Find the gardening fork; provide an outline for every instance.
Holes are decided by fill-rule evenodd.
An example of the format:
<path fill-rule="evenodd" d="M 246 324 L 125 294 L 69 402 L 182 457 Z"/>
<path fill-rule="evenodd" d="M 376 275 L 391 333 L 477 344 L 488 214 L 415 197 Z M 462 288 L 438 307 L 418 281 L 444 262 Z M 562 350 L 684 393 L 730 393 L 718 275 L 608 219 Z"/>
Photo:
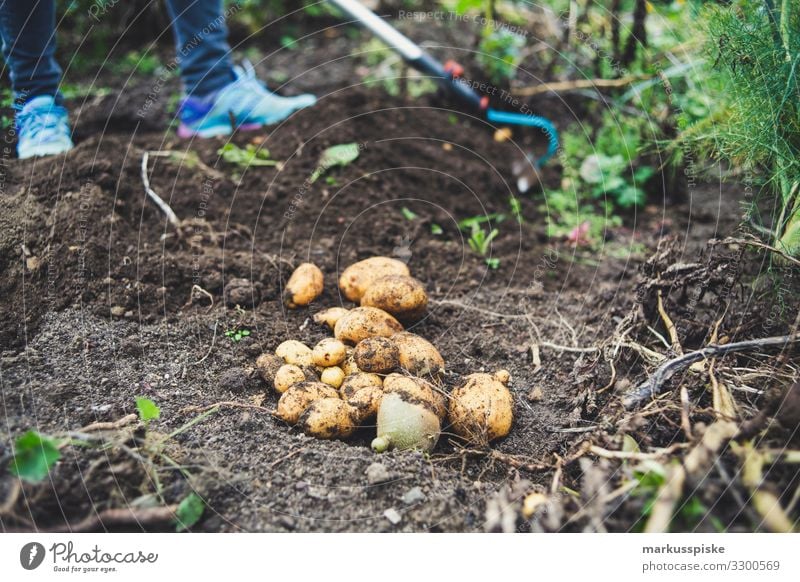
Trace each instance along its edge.
<path fill-rule="evenodd" d="M 329 1 L 370 31 L 390 48 L 399 54 L 409 66 L 434 78 L 463 104 L 477 112 L 489 122 L 530 127 L 541 129 L 547 135 L 548 145 L 546 153 L 538 158 L 530 154 L 526 155 L 526 166 L 532 166 L 532 173 L 517 165 L 514 173 L 518 175 L 517 186 L 524 193 L 536 179 L 537 170 L 556 153 L 558 146 L 558 134 L 551 121 L 546 118 L 530 113 L 501 111 L 489 107 L 489 97 L 476 92 L 463 77 L 463 67 L 453 61 L 441 63 L 357 0 L 331 0 Z"/>

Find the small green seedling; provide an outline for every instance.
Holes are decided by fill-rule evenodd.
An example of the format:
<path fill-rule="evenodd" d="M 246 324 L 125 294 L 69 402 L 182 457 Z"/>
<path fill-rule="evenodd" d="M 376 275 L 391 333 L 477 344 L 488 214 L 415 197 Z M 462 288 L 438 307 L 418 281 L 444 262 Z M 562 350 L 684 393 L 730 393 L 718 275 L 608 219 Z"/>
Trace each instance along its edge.
<path fill-rule="evenodd" d="M 137 410 L 141 421 L 146 425 L 149 425 L 150 421 L 160 418 L 160 408 L 150 399 L 142 397 L 136 397 L 135 401 Z"/>
<path fill-rule="evenodd" d="M 495 228 L 487 233 L 479 224 L 472 224 L 471 233 L 468 243 L 471 249 L 482 257 L 486 256 L 489 250 L 491 243 L 499 234 L 499 230 Z"/>
<path fill-rule="evenodd" d="M 14 454 L 9 467 L 10 473 L 28 482 L 39 482 L 45 478 L 54 464 L 60 459 L 59 444 L 56 440 L 42 435 L 34 431 L 28 431 L 16 439 L 14 447 Z"/>
<path fill-rule="evenodd" d="M 280 162 L 270 159 L 270 151 L 265 148 L 260 148 L 253 144 L 247 144 L 243 149 L 232 143 L 226 143 L 222 148 L 218 149 L 217 154 L 221 156 L 226 162 L 244 167 L 253 166 L 278 166 Z"/>
<path fill-rule="evenodd" d="M 500 264 L 500 259 L 498 258 L 486 258 L 485 261 L 486 264 L 490 269 L 495 270 L 499 268 Z"/>
<path fill-rule="evenodd" d="M 431 234 L 436 235 L 440 235 L 444 232 L 441 226 L 435 223 L 431 223 L 430 228 Z"/>
<path fill-rule="evenodd" d="M 509 203 L 510 211 L 519 224 L 524 224 L 524 218 L 522 214 L 522 210 L 521 203 L 520 199 L 512 194 L 509 198 Z"/>
<path fill-rule="evenodd" d="M 401 212 L 406 220 L 412 221 L 419 217 L 418 216 L 418 215 L 406 207 L 402 207 Z"/>
<path fill-rule="evenodd" d="M 337 166 L 342 167 L 351 163 L 360 156 L 361 145 L 357 143 L 347 143 L 331 146 L 323 151 L 316 168 L 309 179 L 309 183 L 314 183 L 324 174 L 330 169 Z"/>
<path fill-rule="evenodd" d="M 251 332 L 247 329 L 237 329 L 233 330 L 227 330 L 224 335 L 229 338 L 235 343 L 237 343 L 246 337 L 250 336 Z"/>
<path fill-rule="evenodd" d="M 336 177 L 332 176 L 329 176 L 325 178 L 325 182 L 327 185 L 334 186 L 334 187 L 339 185 L 339 183 Z"/>
<path fill-rule="evenodd" d="M 175 521 L 176 531 L 180 532 L 185 530 L 197 523 L 202 516 L 205 508 L 205 504 L 202 498 L 197 493 L 192 492 L 181 501 L 176 511 L 176 517 Z"/>

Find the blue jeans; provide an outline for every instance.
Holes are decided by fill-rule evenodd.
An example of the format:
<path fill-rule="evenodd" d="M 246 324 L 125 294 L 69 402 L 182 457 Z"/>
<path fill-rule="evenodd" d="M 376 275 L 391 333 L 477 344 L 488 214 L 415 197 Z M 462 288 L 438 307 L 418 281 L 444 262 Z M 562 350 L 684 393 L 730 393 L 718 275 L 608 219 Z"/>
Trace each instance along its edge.
<path fill-rule="evenodd" d="M 15 97 L 20 103 L 37 96 L 50 95 L 57 97 L 62 71 L 55 58 L 55 0 L 0 0 L 0 37 L 2 41 L 2 53 L 10 72 L 10 77 Z M 176 44 L 176 61 L 179 66 L 186 95 L 203 97 L 220 89 L 235 79 L 227 36 L 223 0 L 166 0 Z M 101 17 L 111 18 L 112 6 Z"/>

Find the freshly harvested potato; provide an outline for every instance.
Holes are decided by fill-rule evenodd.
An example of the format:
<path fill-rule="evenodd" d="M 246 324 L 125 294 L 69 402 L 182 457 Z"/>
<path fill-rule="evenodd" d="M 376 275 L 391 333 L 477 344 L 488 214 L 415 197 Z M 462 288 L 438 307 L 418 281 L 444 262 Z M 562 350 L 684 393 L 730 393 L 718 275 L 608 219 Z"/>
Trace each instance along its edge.
<path fill-rule="evenodd" d="M 335 389 L 328 385 L 320 382 L 301 382 L 290 387 L 287 391 L 283 393 L 278 402 L 276 416 L 291 424 L 295 424 L 301 415 L 312 402 L 324 398 L 338 398 L 338 393 Z"/>
<path fill-rule="evenodd" d="M 335 323 L 334 336 L 341 341 L 354 345 L 367 338 L 377 336 L 388 337 L 404 330 L 402 325 L 391 315 L 379 309 L 370 307 L 358 307 L 350 311 Z"/>
<path fill-rule="evenodd" d="M 322 382 L 331 386 L 337 389 L 341 386 L 345 378 L 345 374 L 342 369 L 336 366 L 332 366 L 324 369 L 320 378 Z"/>
<path fill-rule="evenodd" d="M 363 340 L 358 343 L 354 351 L 354 359 L 359 369 L 365 372 L 376 373 L 387 373 L 398 367 L 399 363 L 399 351 L 394 342 L 387 338 L 383 337 L 371 337 Z"/>
<path fill-rule="evenodd" d="M 281 394 L 285 392 L 293 385 L 307 380 L 304 370 L 297 366 L 292 364 L 285 364 L 280 367 L 275 375 L 274 382 L 273 384 L 276 391 Z"/>
<path fill-rule="evenodd" d="M 377 437 L 372 442 L 371 446 L 375 452 L 380 453 L 393 448 L 401 450 L 418 449 L 427 452 L 434 448 L 438 440 L 441 430 L 440 419 L 429 407 L 401 392 L 383 394 L 377 415 Z"/>
<path fill-rule="evenodd" d="M 417 401 L 427 404 L 436 415 L 440 418 L 444 418 L 447 412 L 446 400 L 444 395 L 430 383 L 421 378 L 405 376 L 401 374 L 394 373 L 388 375 L 384 380 L 383 387 L 384 393 L 402 393 L 408 401 Z"/>
<path fill-rule="evenodd" d="M 356 374 L 361 371 L 358 367 L 355 361 L 354 356 L 354 348 L 350 346 L 346 346 L 347 354 L 345 361 L 341 363 L 340 367 L 342 368 L 346 375 Z"/>
<path fill-rule="evenodd" d="M 358 373 L 346 376 L 340 388 L 340 391 L 343 399 L 347 400 L 359 391 L 369 387 L 376 387 L 383 390 L 383 381 L 381 377 L 375 374 L 360 372 Z"/>
<path fill-rule="evenodd" d="M 285 363 L 300 366 L 308 366 L 312 365 L 312 349 L 301 342 L 296 340 L 288 340 L 283 342 L 277 347 L 275 352 L 277 356 L 281 357 Z"/>
<path fill-rule="evenodd" d="M 256 359 L 256 368 L 263 379 L 268 385 L 273 385 L 274 383 L 275 376 L 280 367 L 284 365 L 285 363 L 282 358 L 274 354 L 268 353 L 263 353 Z"/>
<path fill-rule="evenodd" d="M 319 323 L 327 325 L 332 330 L 333 330 L 337 321 L 350 310 L 340 307 L 331 307 L 320 312 L 314 315 L 313 319 L 315 323 Z"/>
<path fill-rule="evenodd" d="M 345 345 L 340 341 L 334 338 L 325 338 L 318 343 L 312 350 L 312 360 L 315 365 L 322 367 L 336 366 L 342 363 L 345 359 L 347 354 Z"/>
<path fill-rule="evenodd" d="M 493 376 L 497 380 L 506 386 L 510 380 L 510 374 L 506 369 L 502 369 L 495 372 Z"/>
<path fill-rule="evenodd" d="M 406 264 L 399 260 L 387 257 L 376 256 L 354 263 L 345 269 L 339 279 L 339 288 L 348 300 L 358 303 L 370 285 L 379 278 L 390 275 L 402 275 L 409 276 L 410 272 Z"/>
<path fill-rule="evenodd" d="M 312 402 L 299 418 L 298 424 L 305 434 L 323 439 L 346 438 L 354 432 L 356 425 L 353 418 L 353 409 L 345 402 L 337 398 L 323 398 Z"/>
<path fill-rule="evenodd" d="M 398 275 L 390 275 L 375 280 L 366 290 L 359 305 L 375 307 L 383 310 L 392 315 L 402 322 L 411 323 L 418 321 L 423 317 L 427 309 L 428 299 L 424 286 L 420 281 L 410 276 Z"/>
<path fill-rule="evenodd" d="M 284 294 L 285 301 L 287 306 L 292 309 L 310 304 L 315 299 L 323 292 L 324 284 L 324 276 L 321 270 L 315 265 L 311 263 L 303 263 L 294 270 L 287 283 Z"/>
<path fill-rule="evenodd" d="M 449 410 L 449 420 L 455 433 L 469 441 L 481 445 L 498 438 L 506 436 L 509 432 L 513 422 L 513 398 L 507 387 L 493 375 L 486 373 L 475 373 L 466 377 L 464 384 L 454 389 L 451 395 Z M 501 379 L 506 375 L 500 374 Z"/>
<path fill-rule="evenodd" d="M 367 386 L 351 395 L 346 401 L 354 410 L 353 418 L 359 424 L 374 417 L 377 413 L 381 401 L 384 394 L 382 388 L 375 386 Z"/>
<path fill-rule="evenodd" d="M 415 334 L 408 332 L 401 332 L 390 337 L 399 350 L 399 367 L 417 377 L 437 376 L 445 372 L 445 363 L 439 351 L 427 340 Z"/>

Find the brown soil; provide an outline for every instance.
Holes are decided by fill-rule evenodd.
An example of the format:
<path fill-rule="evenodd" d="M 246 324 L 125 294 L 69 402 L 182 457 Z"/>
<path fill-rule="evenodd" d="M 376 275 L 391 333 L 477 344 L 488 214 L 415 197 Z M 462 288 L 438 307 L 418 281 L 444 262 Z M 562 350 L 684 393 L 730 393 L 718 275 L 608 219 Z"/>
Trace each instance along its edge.
<path fill-rule="evenodd" d="M 144 124 L 135 115 L 148 91 L 140 87 L 90 103 L 71 102 L 78 138 L 77 148 L 65 156 L 33 161 L 9 161 L 0 203 L 0 337 L 3 345 L 1 458 L 6 463 L 13 438 L 30 428 L 56 435 L 135 412 L 134 396 L 147 396 L 161 406 L 161 418 L 150 426 L 151 433 L 169 434 L 200 414 L 185 408 L 223 401 L 260 405 L 249 408 L 225 406 L 171 440 L 169 453 L 194 476 L 190 480 L 159 462 L 166 502 L 176 502 L 192 487 L 205 497 L 208 509 L 196 529 L 210 531 L 483 531 L 488 511 L 502 495 L 517 502 L 526 492 L 550 487 L 562 458 L 560 485 L 580 491 L 586 470 L 571 458 L 586 439 L 612 449 L 619 448 L 623 414 L 617 392 L 644 379 L 649 368 L 633 354 L 619 360 L 610 390 L 611 367 L 594 353 L 541 347 L 541 369 L 531 362 L 531 343 L 550 342 L 575 348 L 600 345 L 631 312 L 660 330 L 652 294 L 641 285 L 671 264 L 700 262 L 707 280 L 678 281 L 667 305 L 684 331 L 686 350 L 702 345 L 712 324 L 731 303 L 721 333 L 743 338 L 784 331 L 791 318 L 785 311 L 767 323 L 768 299 L 755 299 L 738 282 L 745 271 L 750 278 L 764 267 L 724 247 L 706 248 L 707 239 L 732 233 L 739 217 L 740 187 L 698 186 L 686 202 L 654 203 L 611 234 L 601 253 L 592 253 L 546 238 L 536 197 L 523 198 L 524 225 L 507 219 L 491 250 L 501 266 L 492 271 L 469 248 L 456 223 L 465 217 L 505 211 L 512 190 L 511 165 L 520 155 L 517 143 L 493 141 L 491 128 L 434 97 L 413 101 L 388 97 L 378 89 L 331 87 L 327 78 L 318 105 L 267 131 L 233 136 L 234 144 L 262 141 L 283 168 L 230 166 L 215 154 L 226 140 L 179 142 L 173 132 L 153 129 L 168 118 L 161 101 Z M 312 344 L 329 334 L 309 320 L 317 310 L 344 303 L 335 283 L 344 266 L 373 254 L 403 257 L 431 294 L 430 314 L 412 329 L 436 344 L 447 362 L 451 387 L 462 374 L 504 368 L 511 372 L 516 418 L 511 434 L 488 451 L 467 453 L 445 437 L 430 458 L 414 452 L 393 452 L 377 457 L 368 449 L 373 433 L 367 426 L 346 442 L 311 440 L 262 410 L 274 408 L 277 396 L 251 373 L 256 356 L 291 337 Z M 55 527 L 84 518 L 92 508 L 118 507 L 153 490 L 152 475 L 116 446 L 108 455 L 67 446 L 49 481 L 12 514 L 0 515 L 3 528 Z M 286 310 L 279 290 L 294 265 L 309 260 L 326 272 L 325 293 L 310 309 Z M 144 194 L 139 167 L 144 150 L 192 151 L 201 159 L 151 157 L 150 183 L 185 223 L 177 233 Z M 359 160 L 302 191 L 324 147 L 347 141 L 364 144 Z M 627 426 L 643 446 L 666 446 L 680 435 L 680 426 L 626 418 Z M 637 527 L 636 500 L 631 507 L 608 515 L 609 529 L 625 530 Z M 388 482 L 369 484 L 366 469 L 378 461 L 388 470 Z M 641 324 L 638 340 L 655 350 L 666 351 Z M 645 260 L 669 242 L 673 250 L 659 266 Z M 551 187 L 559 185 L 558 167 L 551 165 L 542 180 Z M 225 336 L 225 331 L 247 328 L 252 334 L 238 343 Z M 417 486 L 425 496 L 407 505 L 401 497 Z M 700 288 L 705 292 L 688 308 L 685 293 Z M 397 525 L 383 514 L 391 507 L 403 514 Z M 11 478 L 0 476 L 0 493 L 12 490 Z M 294 90 L 315 86 L 315 79 L 304 77 Z M 414 221 L 403 217 L 404 206 L 418 215 Z M 128 444 L 141 447 L 142 429 Z M 431 234 L 430 224 L 440 224 L 444 234 Z M 742 519 L 731 510 L 731 528 Z"/>

